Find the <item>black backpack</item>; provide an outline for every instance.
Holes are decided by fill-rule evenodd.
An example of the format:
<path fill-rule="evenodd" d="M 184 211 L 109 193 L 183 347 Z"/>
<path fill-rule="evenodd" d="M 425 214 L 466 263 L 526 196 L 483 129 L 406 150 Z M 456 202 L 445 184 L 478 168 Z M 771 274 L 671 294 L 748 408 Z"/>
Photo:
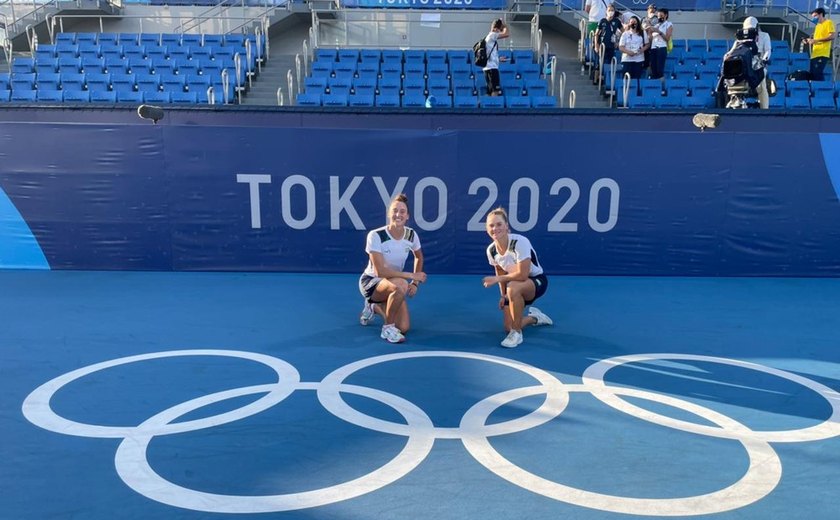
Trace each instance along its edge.
<path fill-rule="evenodd" d="M 473 48 L 474 56 L 474 63 L 476 66 L 483 67 L 487 65 L 489 54 L 487 50 L 485 38 L 484 40 L 483 38 L 474 44 Z"/>

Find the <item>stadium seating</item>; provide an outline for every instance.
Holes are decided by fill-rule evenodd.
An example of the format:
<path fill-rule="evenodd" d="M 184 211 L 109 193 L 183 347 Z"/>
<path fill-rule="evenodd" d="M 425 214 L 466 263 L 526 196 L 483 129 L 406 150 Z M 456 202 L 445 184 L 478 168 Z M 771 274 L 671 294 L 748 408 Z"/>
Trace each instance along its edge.
<path fill-rule="evenodd" d="M 315 50 L 310 75 L 304 79 L 304 94 L 298 95 L 297 104 L 301 106 L 345 106 L 328 96 L 337 93 L 347 97 L 349 106 L 371 106 L 371 95 L 375 107 L 436 108 L 455 108 L 464 109 L 485 107 L 502 108 L 551 108 L 556 106 L 556 100 L 550 95 L 542 67 L 531 50 L 505 50 L 501 53 L 509 59 L 500 66 L 501 86 L 505 95 L 489 103 L 478 97 L 485 91 L 483 71 L 472 64 L 470 50 L 418 49 L 320 49 Z"/>
<path fill-rule="evenodd" d="M 35 49 L 34 57 L 15 57 L 11 65 L 11 72 L 0 77 L 0 92 L 10 92 L 0 97 L 11 101 L 78 102 L 112 102 L 141 103 L 145 100 L 158 103 L 207 103 L 207 90 L 212 87 L 217 103 L 235 103 L 237 92 L 242 93 L 247 89 L 247 79 L 255 75 L 257 62 L 263 56 L 256 56 L 255 36 L 210 34 L 110 33 L 68 33 L 56 33 L 54 44 L 42 44 Z M 252 60 L 246 60 L 245 40 L 251 40 Z M 223 74 L 227 75 L 231 84 L 226 92 L 223 86 Z M 235 59 L 237 55 L 241 61 L 240 74 L 236 74 Z"/>

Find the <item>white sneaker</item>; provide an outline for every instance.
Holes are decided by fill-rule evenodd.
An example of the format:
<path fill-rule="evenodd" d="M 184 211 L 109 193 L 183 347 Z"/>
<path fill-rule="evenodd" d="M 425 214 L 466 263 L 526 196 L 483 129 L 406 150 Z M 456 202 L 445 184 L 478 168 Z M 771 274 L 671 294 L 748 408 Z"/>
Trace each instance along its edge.
<path fill-rule="evenodd" d="M 551 318 L 537 308 L 533 307 L 529 307 L 528 315 L 536 319 L 535 325 L 539 326 L 548 325 L 553 325 L 553 322 Z"/>
<path fill-rule="evenodd" d="M 506 337 L 501 343 L 501 346 L 507 348 L 514 348 L 523 342 L 523 336 L 521 332 L 516 330 L 511 330 Z"/>
<path fill-rule="evenodd" d="M 361 325 L 365 326 L 369 324 L 373 320 L 376 315 L 374 308 L 374 304 L 366 301 L 365 303 L 359 319 Z"/>
<path fill-rule="evenodd" d="M 387 324 L 382 327 L 381 338 L 393 344 L 405 342 L 405 337 L 394 324 Z"/>

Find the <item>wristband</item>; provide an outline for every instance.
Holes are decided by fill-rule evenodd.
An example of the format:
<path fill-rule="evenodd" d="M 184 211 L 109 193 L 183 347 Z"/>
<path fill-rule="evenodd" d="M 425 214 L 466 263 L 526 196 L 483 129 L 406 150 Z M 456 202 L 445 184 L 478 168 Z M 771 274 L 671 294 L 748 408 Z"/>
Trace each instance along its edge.
<path fill-rule="evenodd" d="M 416 280 L 412 280 L 410 283 L 410 284 L 416 286 L 414 287 L 419 287 L 419 285 Z"/>

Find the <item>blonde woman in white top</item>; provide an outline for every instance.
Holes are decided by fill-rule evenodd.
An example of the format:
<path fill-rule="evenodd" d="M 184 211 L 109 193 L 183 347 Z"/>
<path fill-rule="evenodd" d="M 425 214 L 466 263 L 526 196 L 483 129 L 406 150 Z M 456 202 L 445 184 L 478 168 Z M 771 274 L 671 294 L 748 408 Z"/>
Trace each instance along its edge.
<path fill-rule="evenodd" d="M 501 294 L 498 306 L 503 314 L 504 329 L 509 333 L 500 344 L 506 348 L 514 348 L 523 342 L 522 328 L 529 325 L 551 325 L 553 321 L 536 307 L 530 306 L 527 316 L 523 316 L 524 309 L 545 293 L 548 283 L 535 251 L 527 237 L 510 232 L 507 213 L 503 208 L 496 208 L 489 213 L 486 220 L 486 230 L 493 241 L 488 247 L 486 252 L 488 261 L 495 268 L 495 275 L 482 278 L 485 289 L 498 284 Z"/>

